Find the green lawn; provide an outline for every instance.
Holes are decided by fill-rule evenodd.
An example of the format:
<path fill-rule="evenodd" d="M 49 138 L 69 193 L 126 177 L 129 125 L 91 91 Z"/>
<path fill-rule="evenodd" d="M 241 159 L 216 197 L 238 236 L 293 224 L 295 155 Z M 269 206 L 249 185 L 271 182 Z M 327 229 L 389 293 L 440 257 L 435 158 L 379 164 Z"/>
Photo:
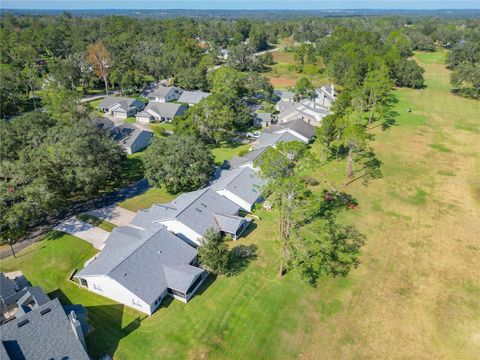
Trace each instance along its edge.
<path fill-rule="evenodd" d="M 106 231 L 111 232 L 116 226 L 113 224 L 107 221 L 88 214 L 81 214 L 77 216 L 80 220 L 81 220 L 90 224 Z"/>
<path fill-rule="evenodd" d="M 174 132 L 174 126 L 172 123 L 168 123 L 164 122 L 163 123 L 155 124 L 151 124 L 150 127 L 153 131 L 156 136 L 164 136 L 166 131 Z"/>
<path fill-rule="evenodd" d="M 358 208 L 344 213 L 340 220 L 355 225 L 368 236 L 360 266 L 346 278 L 323 278 L 316 288 L 307 287 L 293 272 L 280 279 L 277 274 L 281 254 L 276 213 L 263 210 L 257 212 L 261 219 L 249 235 L 229 245 L 257 247 L 257 257 L 235 276 L 218 278 L 208 284 L 187 304 L 174 301 L 162 307 L 153 316 L 146 318 L 140 313 L 78 288 L 65 280 L 72 269 L 79 267 L 96 252 L 89 244 L 68 235 L 53 236 L 22 251 L 18 259 L 7 258 L 0 265 L 1 271 L 21 269 L 33 283 L 51 291 L 58 289 L 73 303 L 82 303 L 87 307 L 92 332 L 86 339 L 93 358 L 106 353 L 114 354 L 115 359 L 358 359 L 388 358 L 409 359 L 475 359 L 480 357 L 479 333 L 480 313 L 480 278 L 477 270 L 480 259 L 479 235 L 480 189 L 477 182 L 480 175 L 479 102 L 454 96 L 449 91 L 448 73 L 439 54 L 419 54 L 417 58 L 426 71 L 427 87 L 421 90 L 403 89 L 396 91 L 398 117 L 395 125 L 385 131 L 375 128 L 373 145 L 382 163 L 383 178 L 364 186 L 360 179 L 343 188 L 344 161 L 331 161 L 320 165 L 311 173 L 320 183 L 313 190 L 321 192 L 325 179 L 339 189 L 351 193 L 359 202 Z M 174 198 L 161 189 L 151 189 L 144 196 L 124 201 L 123 206 L 135 210 Z M 320 144 L 313 144 L 312 151 L 320 153 Z M 446 152 L 432 144 L 442 145 L 451 151 Z"/>
<path fill-rule="evenodd" d="M 169 202 L 179 195 L 173 195 L 169 193 L 163 188 L 149 188 L 145 193 L 136 196 L 119 203 L 119 207 L 120 206 L 128 210 L 135 211 L 151 207 L 154 203 L 165 203 Z"/>
<path fill-rule="evenodd" d="M 136 123 L 136 117 L 129 117 L 123 122 L 128 123 Z"/>
<path fill-rule="evenodd" d="M 236 156 L 240 156 L 248 151 L 251 145 L 247 144 L 233 143 L 225 143 L 220 147 L 212 149 L 212 152 L 215 158 L 215 164 L 220 165 L 226 160 L 230 160 Z"/>

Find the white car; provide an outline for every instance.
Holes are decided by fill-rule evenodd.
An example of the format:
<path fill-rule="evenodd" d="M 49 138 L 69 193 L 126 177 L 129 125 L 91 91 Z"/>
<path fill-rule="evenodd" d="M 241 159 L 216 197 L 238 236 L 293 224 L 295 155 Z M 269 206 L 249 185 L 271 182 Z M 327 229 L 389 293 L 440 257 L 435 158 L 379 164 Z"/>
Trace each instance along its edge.
<path fill-rule="evenodd" d="M 259 138 L 260 134 L 260 132 L 256 131 L 254 132 L 249 132 L 247 133 L 247 137 L 254 138 Z"/>

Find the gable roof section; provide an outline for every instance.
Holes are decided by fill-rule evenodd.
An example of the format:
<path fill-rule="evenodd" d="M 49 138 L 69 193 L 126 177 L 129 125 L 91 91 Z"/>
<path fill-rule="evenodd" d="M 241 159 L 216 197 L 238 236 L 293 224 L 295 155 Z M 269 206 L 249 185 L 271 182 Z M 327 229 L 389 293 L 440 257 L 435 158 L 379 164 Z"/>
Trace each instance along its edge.
<path fill-rule="evenodd" d="M 258 149 L 260 148 L 272 146 L 280 142 L 284 142 L 297 141 L 306 142 L 297 136 L 290 132 L 274 133 L 268 133 L 264 132 L 259 137 L 257 145 L 254 147 Z"/>
<path fill-rule="evenodd" d="M 308 123 L 301 119 L 296 119 L 290 121 L 275 125 L 273 125 L 265 130 L 266 133 L 277 133 L 283 130 L 290 129 L 310 140 L 312 139 L 316 132 L 316 128 L 312 125 Z"/>
<path fill-rule="evenodd" d="M 115 106 L 117 106 L 118 107 L 114 110 L 117 111 L 120 109 L 126 112 L 127 111 L 133 107 L 139 106 L 141 102 L 138 100 L 133 98 L 119 97 L 108 96 L 104 98 L 103 98 L 99 104 L 99 108 L 109 109 Z"/>
<path fill-rule="evenodd" d="M 206 230 L 216 225 L 214 218 L 214 214 L 236 215 L 242 208 L 228 199 L 218 194 L 210 188 L 206 188 L 196 191 L 182 194 L 168 204 L 157 204 L 146 210 L 138 212 L 130 224 L 143 228 L 147 228 L 153 223 L 158 223 L 169 220 L 176 220 L 183 224 L 197 233 L 202 236 Z"/>
<path fill-rule="evenodd" d="M 171 91 L 175 91 L 179 92 L 183 91 L 181 89 L 173 86 L 168 86 L 158 85 L 158 86 L 151 90 L 151 92 L 149 92 L 147 96 L 150 97 L 164 97 L 170 93 Z"/>
<path fill-rule="evenodd" d="M 16 284 L 14 280 L 7 278 L 3 272 L 0 272 L 0 300 L 2 303 L 8 298 L 16 293 L 18 289 Z"/>
<path fill-rule="evenodd" d="M 209 94 L 211 93 L 201 91 L 197 90 L 199 91 L 183 91 L 183 92 L 177 101 L 179 102 L 191 104 L 196 104 L 200 102 L 203 99 L 211 95 Z"/>
<path fill-rule="evenodd" d="M 239 157 L 238 156 L 229 161 L 229 164 L 231 168 L 240 167 L 254 162 L 268 149 L 265 147 L 261 147 L 259 148 L 253 149 L 243 156 Z"/>
<path fill-rule="evenodd" d="M 121 145 L 126 147 L 130 147 L 142 133 L 149 133 L 153 137 L 153 132 L 141 129 L 133 124 L 125 123 L 121 125 L 112 129 L 113 138 Z"/>
<path fill-rule="evenodd" d="M 105 275 L 114 280 L 147 303 L 151 305 L 168 287 L 180 291 L 185 292 L 197 277 L 205 271 L 189 264 L 196 258 L 197 251 L 162 226 L 158 226 L 145 230 L 141 230 L 130 227 L 120 227 L 115 229 L 107 240 L 105 247 L 97 258 L 76 275 L 80 277 L 92 275 Z"/>
<path fill-rule="evenodd" d="M 232 170 L 223 170 L 219 178 L 211 185 L 211 188 L 217 191 L 223 189 L 232 193 L 252 205 L 257 201 L 261 194 L 261 188 L 266 182 L 259 176 L 257 172 L 249 167 L 245 167 Z"/>
<path fill-rule="evenodd" d="M 65 359 L 90 360 L 80 341 L 73 332 L 70 322 L 61 305 L 58 299 L 54 299 L 23 315 L 1 326 L 0 337 L 1 341 L 0 350 L 3 359 Z"/>
<path fill-rule="evenodd" d="M 138 114 L 147 113 L 152 116 L 173 118 L 174 116 L 183 114 L 187 109 L 184 105 L 170 102 L 165 103 L 157 102 L 150 102 L 146 107 L 143 112 Z"/>

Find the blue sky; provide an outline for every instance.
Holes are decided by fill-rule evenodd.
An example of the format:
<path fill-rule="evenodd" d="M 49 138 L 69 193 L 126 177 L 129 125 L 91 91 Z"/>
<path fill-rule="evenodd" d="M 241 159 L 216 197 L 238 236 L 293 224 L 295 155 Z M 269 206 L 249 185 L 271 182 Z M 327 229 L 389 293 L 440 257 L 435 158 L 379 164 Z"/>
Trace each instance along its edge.
<path fill-rule="evenodd" d="M 299 9 L 366 9 L 370 8 L 383 9 L 451 9 L 480 8 L 480 0 L 401 0 L 375 0 L 371 1 L 365 0 L 331 0 L 327 1 L 309 0 L 298 1 L 270 0 L 253 1 L 249 0 L 211 0 L 207 1 L 193 0 L 178 1 L 162 0 L 137 1 L 133 0 L 85 0 L 81 1 L 75 0 L 1 0 L 0 8 L 31 9 L 182 9 Z"/>

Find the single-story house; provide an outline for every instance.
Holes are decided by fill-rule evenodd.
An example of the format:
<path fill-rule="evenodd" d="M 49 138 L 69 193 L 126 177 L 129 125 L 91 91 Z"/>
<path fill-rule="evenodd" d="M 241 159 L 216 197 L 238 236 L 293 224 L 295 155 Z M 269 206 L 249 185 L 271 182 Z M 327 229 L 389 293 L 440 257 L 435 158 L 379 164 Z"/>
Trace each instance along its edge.
<path fill-rule="evenodd" d="M 180 97 L 179 97 L 177 101 L 181 103 L 185 103 L 189 105 L 190 106 L 197 104 L 203 99 L 211 95 L 209 94 L 211 93 L 200 91 L 201 90 L 193 91 L 188 91 L 184 90 Z"/>
<path fill-rule="evenodd" d="M 232 168 L 237 168 L 248 167 L 252 169 L 254 169 L 254 162 L 261 157 L 261 155 L 269 148 L 267 147 L 259 147 L 261 148 L 257 148 L 253 149 L 246 154 L 242 156 L 239 156 L 235 157 L 228 162 L 229 167 Z"/>
<path fill-rule="evenodd" d="M 265 182 L 256 171 L 249 167 L 241 167 L 230 170 L 222 170 L 218 178 L 211 184 L 210 188 L 238 205 L 244 210 L 250 212 L 255 204 L 261 200 L 261 196 L 262 188 Z"/>
<path fill-rule="evenodd" d="M 144 111 L 140 112 L 136 115 L 136 120 L 140 123 L 148 124 L 153 121 L 167 122 L 171 122 L 175 116 L 181 116 L 187 111 L 188 107 L 184 105 L 175 103 L 150 102 L 147 106 Z"/>
<path fill-rule="evenodd" d="M 308 100 L 302 100 L 301 102 L 297 102 L 281 101 L 276 104 L 275 108 L 280 112 L 278 115 L 278 123 L 288 122 L 289 121 L 300 118 L 306 122 L 316 126 L 320 126 L 322 118 L 332 113 L 328 109 L 315 103 L 314 101 Z"/>
<path fill-rule="evenodd" d="M 233 239 L 237 239 L 250 223 L 250 219 L 238 216 L 242 208 L 232 201 L 209 188 L 199 190 L 182 194 L 168 204 L 155 204 L 151 208 L 144 210 L 140 210 L 131 222 L 131 225 L 143 229 L 147 229 L 156 224 L 164 225 L 170 231 L 174 233 L 189 244 L 193 246 L 199 246 L 203 235 L 209 228 L 213 228 L 224 234 L 230 235 Z"/>
<path fill-rule="evenodd" d="M 257 150 L 262 148 L 275 147 L 277 143 L 284 142 L 298 141 L 305 142 L 303 139 L 290 132 L 274 133 L 269 133 L 263 132 L 254 144 L 253 148 Z"/>
<path fill-rule="evenodd" d="M 105 113 L 109 114 L 117 118 L 125 119 L 129 117 L 134 116 L 137 112 L 142 110 L 145 108 L 145 104 L 141 101 L 133 98 L 108 96 L 103 98 L 99 104 L 98 108 Z"/>
<path fill-rule="evenodd" d="M 274 115 L 273 117 L 271 113 L 255 113 L 254 120 L 254 126 L 269 127 L 272 123 L 273 120 L 274 122 Z"/>
<path fill-rule="evenodd" d="M 49 359 L 68 359 L 89 360 L 90 358 L 87 353 L 84 337 L 86 322 L 84 325 L 77 317 L 74 308 L 67 309 L 61 305 L 58 299 L 51 300 L 41 288 L 31 287 L 25 293 L 17 302 L 17 309 L 15 318 L 0 326 L 0 359 L 21 359 L 26 360 Z M 75 309 L 84 307 L 76 305 Z"/>
<path fill-rule="evenodd" d="M 177 100 L 180 96 L 183 90 L 177 87 L 171 86 L 158 85 L 152 89 L 148 92 L 147 97 L 150 101 L 157 102 L 163 102 L 163 103 Z"/>
<path fill-rule="evenodd" d="M 114 140 L 123 147 L 128 154 L 132 154 L 139 151 L 143 149 L 149 145 L 153 136 L 153 132 L 145 129 L 142 129 L 135 125 L 129 123 L 125 123 L 111 130 Z"/>
<path fill-rule="evenodd" d="M 109 298 L 150 315 L 158 308 L 166 296 L 170 296 L 183 302 L 188 302 L 209 274 L 197 266 L 197 250 L 186 243 L 159 224 L 154 224 L 147 229 L 142 230 L 137 227 L 130 226 L 116 227 L 107 240 L 103 249 L 93 260 L 89 260 L 87 265 L 75 275 L 81 285 L 91 291 Z"/>
<path fill-rule="evenodd" d="M 276 134 L 280 134 L 288 132 L 297 137 L 302 141 L 306 143 L 310 143 L 316 132 L 316 127 L 306 122 L 301 119 L 296 119 L 291 121 L 280 123 L 272 126 L 264 130 L 265 133 Z"/>

